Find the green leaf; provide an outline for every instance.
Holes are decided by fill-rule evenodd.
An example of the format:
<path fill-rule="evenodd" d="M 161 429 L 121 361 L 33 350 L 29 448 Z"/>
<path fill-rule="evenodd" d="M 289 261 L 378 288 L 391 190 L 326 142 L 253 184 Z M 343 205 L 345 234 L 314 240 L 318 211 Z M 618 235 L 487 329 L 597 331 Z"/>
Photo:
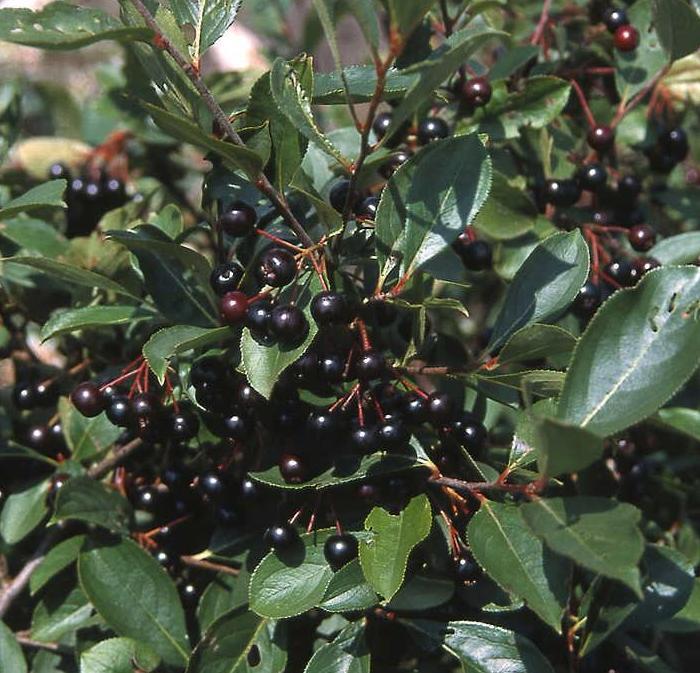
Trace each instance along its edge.
<path fill-rule="evenodd" d="M 50 587 L 42 595 L 33 612 L 31 630 L 33 639 L 44 642 L 54 642 L 84 626 L 89 622 L 93 611 L 92 607 L 79 587 L 75 586 L 71 591 L 67 592 L 65 586 L 60 585 Z"/>
<path fill-rule="evenodd" d="M 671 397 L 692 374 L 700 359 L 700 269 L 693 267 L 667 267 L 648 273 L 635 288 L 617 292 L 601 307 L 580 339 L 567 374 L 558 409 L 559 418 L 604 436 L 618 432 L 650 415 Z"/>
<path fill-rule="evenodd" d="M 170 6 L 176 19 L 182 28 L 192 28 L 194 34 L 191 43 L 191 54 L 195 60 L 217 41 L 233 23 L 242 4 L 242 0 L 171 0 Z"/>
<path fill-rule="evenodd" d="M 509 240 L 525 234 L 534 228 L 538 215 L 538 211 L 531 199 L 521 190 L 510 185 L 504 175 L 496 171 L 493 175 L 493 180 L 489 194 L 482 208 L 474 219 L 473 226 L 490 238 L 498 240 Z"/>
<path fill-rule="evenodd" d="M 670 429 L 700 441 L 700 411 L 681 407 L 672 407 L 659 410 L 654 419 L 667 429 Z"/>
<path fill-rule="evenodd" d="M 458 132 L 473 132 L 484 133 L 495 140 L 517 138 L 522 128 L 538 129 L 543 128 L 560 116 L 569 99 L 571 86 L 568 81 L 550 76 L 532 76 L 523 81 L 522 89 L 511 93 L 507 89 L 505 81 L 494 82 L 492 98 L 488 105 L 476 111 L 474 115 L 461 121 L 457 127 Z"/>
<path fill-rule="evenodd" d="M 444 579 L 421 574 L 410 576 L 388 604 L 386 609 L 400 611 L 427 610 L 447 603 L 453 596 L 455 592 L 455 582 L 450 579 Z"/>
<path fill-rule="evenodd" d="M 0 622 L 0 670 L 10 673 L 27 673 L 27 664 L 21 648 L 17 641 L 13 632 L 2 622 Z"/>
<path fill-rule="evenodd" d="M 93 418 L 88 418 L 79 413 L 72 405 L 67 398 L 60 398 L 58 405 L 58 410 L 64 436 L 72 454 L 72 458 L 76 460 L 86 460 L 104 453 L 117 439 L 123 430 L 112 424 L 107 418 L 104 412 Z"/>
<path fill-rule="evenodd" d="M 88 477 L 76 477 L 69 480 L 60 490 L 57 497 L 54 516 L 55 521 L 68 520 L 77 520 L 95 524 L 115 532 L 128 533 L 131 514 L 131 507 L 128 501 L 116 491 L 110 489 L 105 485 Z"/>
<path fill-rule="evenodd" d="M 249 574 L 246 566 L 242 565 L 237 577 L 226 573 L 219 573 L 204 591 L 197 607 L 197 619 L 201 629 L 205 631 L 219 618 L 237 608 L 247 605 L 248 597 Z"/>
<path fill-rule="evenodd" d="M 98 9 L 78 6 L 68 2 L 52 2 L 38 12 L 27 9 L 0 9 L 0 40 L 45 49 L 74 49 L 88 45 L 101 40 L 118 40 L 122 41 L 145 40 L 151 35 L 151 31 L 145 28 L 126 27 L 117 19 Z"/>
<path fill-rule="evenodd" d="M 397 515 L 393 515 L 381 508 L 375 506 L 366 518 L 364 528 L 371 533 L 369 539 L 360 541 L 359 556 L 363 572 L 368 582 L 380 595 L 389 600 L 396 594 L 404 580 L 409 556 L 414 547 L 428 536 L 432 525 L 432 519 L 430 502 L 424 494 L 411 499 L 406 508 Z"/>
<path fill-rule="evenodd" d="M 658 627 L 664 632 L 679 633 L 689 633 L 700 631 L 700 578 L 695 578 L 690 596 L 682 609 L 675 613 L 673 617 L 662 622 Z"/>
<path fill-rule="evenodd" d="M 100 274 L 63 262 L 43 257 L 11 257 L 1 260 L 7 264 L 16 264 L 33 268 L 43 272 L 51 276 L 53 280 L 61 281 L 73 285 L 109 291 L 141 300 L 132 294 L 118 283 Z"/>
<path fill-rule="evenodd" d="M 404 0 L 388 0 L 388 4 L 392 27 L 400 33 L 406 39 L 424 18 L 436 1 L 437 0 L 413 0 L 411 3 Z"/>
<path fill-rule="evenodd" d="M 49 551 L 36 569 L 32 574 L 30 580 L 30 590 L 32 595 L 36 594 L 42 588 L 56 575 L 76 561 L 86 539 L 86 535 L 75 535 L 59 543 Z"/>
<path fill-rule="evenodd" d="M 553 669 L 541 653 L 527 638 L 506 629 L 479 622 L 458 621 L 442 622 L 423 620 L 411 620 L 404 623 L 412 630 L 428 645 L 440 646 L 459 660 L 465 672 L 472 673 L 548 673 L 554 673 Z"/>
<path fill-rule="evenodd" d="M 366 610 L 378 604 L 379 598 L 376 593 L 366 581 L 360 565 L 359 560 L 355 559 L 338 570 L 333 576 L 326 590 L 323 600 L 318 606 L 329 612 L 346 612 L 362 610 Z"/>
<path fill-rule="evenodd" d="M 242 606 L 230 612 L 219 619 L 207 630 L 202 639 L 193 652 L 192 657 L 187 668 L 187 673 L 252 673 L 257 670 L 267 673 L 282 673 L 285 668 L 287 656 L 286 647 L 286 635 L 283 623 L 267 620 Z M 259 662 L 254 666 L 248 663 L 248 655 L 254 646 L 259 656 Z"/>
<path fill-rule="evenodd" d="M 552 477 L 577 472 L 591 465 L 602 457 L 604 449 L 603 439 L 584 428 L 565 423 L 557 419 L 544 417 L 536 419 L 534 423 L 535 437 L 535 447 L 538 451 L 538 463 L 541 474 Z"/>
<path fill-rule="evenodd" d="M 314 489 L 319 491 L 362 481 L 370 477 L 377 477 L 427 466 L 417 460 L 416 456 L 376 453 L 367 456 L 344 455 L 338 456 L 334 461 L 334 466 L 321 474 L 301 484 L 289 484 L 282 477 L 277 466 L 272 467 L 262 472 L 254 472 L 249 474 L 254 480 L 272 487 L 290 490 L 303 490 Z"/>
<path fill-rule="evenodd" d="M 284 346 L 276 344 L 266 344 L 258 342 L 248 328 L 244 329 L 241 338 L 241 347 L 242 365 L 249 383 L 258 392 L 266 398 L 269 398 L 273 388 L 283 371 L 297 360 L 307 349 L 313 341 L 318 331 L 318 327 L 310 312 L 310 303 L 312 298 L 321 291 L 322 287 L 316 274 L 312 273 L 303 287 L 296 286 L 298 290 L 295 304 L 305 313 L 308 324 L 308 332 L 303 342 L 297 346 Z M 289 296 L 289 290 L 286 290 L 281 297 Z"/>
<path fill-rule="evenodd" d="M 65 253 L 68 247 L 68 242 L 53 226 L 41 220 L 21 216 L 0 222 L 0 236 L 11 241 L 23 250 L 34 252 L 42 256 L 56 257 Z"/>
<path fill-rule="evenodd" d="M 568 598 L 571 566 L 569 561 L 549 551 L 525 524 L 517 507 L 486 500 L 470 521 L 467 532 L 470 550 L 479 564 L 503 589 L 518 597 L 546 623 L 558 633 L 562 633 L 561 624 Z"/>
<path fill-rule="evenodd" d="M 567 355 L 572 352 L 577 342 L 577 338 L 564 329 L 554 325 L 535 323 L 519 329 L 510 337 L 498 354 L 498 361 L 500 365 L 516 362 L 523 362 L 556 356 Z"/>
<path fill-rule="evenodd" d="M 288 63 L 282 59 L 278 59 L 274 62 L 270 75 L 270 87 L 272 95 L 279 109 L 299 132 L 342 165 L 347 167 L 351 163 L 323 132 L 318 125 L 311 110 L 310 97 L 313 90 L 313 61 L 310 56 L 301 70 L 302 65 L 299 60 L 292 63 Z M 308 87 L 310 81 L 312 86 Z"/>
<path fill-rule="evenodd" d="M 150 646 L 170 666 L 183 666 L 188 660 L 189 646 L 184 614 L 175 586 L 155 559 L 129 539 L 93 547 L 79 556 L 78 570 L 81 587 L 103 619 L 118 634 L 136 639 Z"/>
<path fill-rule="evenodd" d="M 477 136 L 460 136 L 432 143 L 410 160 L 406 168 L 398 171 L 384 190 L 376 219 L 376 241 L 378 258 L 385 261 L 381 276 L 385 279 L 396 264 L 400 263 L 401 273 L 409 275 L 447 249 L 474 218 L 486 199 L 491 181 L 491 163 L 483 144 Z"/>
<path fill-rule="evenodd" d="M 700 231 L 691 231 L 671 236 L 660 241 L 649 251 L 648 255 L 659 261 L 662 265 L 681 264 L 690 264 L 696 262 L 700 256 Z"/>
<path fill-rule="evenodd" d="M 48 489 L 48 484 L 45 480 L 12 494 L 6 499 L 0 512 L 0 536 L 8 545 L 14 545 L 22 540 L 38 526 L 48 512 L 46 501 L 46 496 Z"/>
<path fill-rule="evenodd" d="M 644 550 L 644 542 L 639 527 L 641 512 L 634 506 L 603 498 L 585 497 L 539 499 L 521 507 L 522 516 L 529 527 L 555 552 L 596 573 L 624 583 L 637 593 L 641 593 L 640 577 L 638 564 Z"/>
<path fill-rule="evenodd" d="M 40 334 L 42 342 L 58 335 L 91 328 L 130 324 L 153 317 L 153 314 L 134 306 L 108 305 L 110 306 L 93 306 L 56 311 L 52 316 L 43 326 Z"/>
<path fill-rule="evenodd" d="M 256 179 L 263 167 L 265 161 L 254 151 L 246 147 L 242 147 L 216 138 L 211 134 L 207 133 L 188 119 L 148 103 L 142 103 L 144 108 L 151 116 L 160 129 L 169 135 L 180 140 L 214 153 L 221 159 L 224 166 L 231 170 L 242 170 L 252 179 Z"/>
<path fill-rule="evenodd" d="M 343 673 L 370 673 L 370 653 L 365 637 L 365 626 L 363 620 L 359 620 L 348 625 L 335 637 L 333 641 L 322 646 L 316 651 L 304 669 L 304 673 L 326 673 L 330 671 L 343 671 Z"/>
<path fill-rule="evenodd" d="M 523 327 L 532 323 L 553 321 L 561 315 L 571 303 L 587 279 L 589 267 L 589 257 L 588 248 L 579 230 L 573 232 L 553 234 L 540 243 L 527 258 L 516 274 L 509 288 L 493 329 L 493 334 L 488 349 L 491 353 L 501 347 L 512 334 Z"/>
<path fill-rule="evenodd" d="M 252 575 L 249 589 L 250 601 L 250 608 L 259 615 L 274 619 L 283 619 L 301 614 L 321 603 L 334 573 L 325 559 L 323 548 L 326 539 L 335 533 L 335 529 L 316 531 L 310 534 L 302 535 L 292 548 L 281 553 L 274 551 L 268 554 L 259 564 Z"/>
<path fill-rule="evenodd" d="M 66 180 L 60 180 L 50 181 L 32 188 L 20 196 L 8 202 L 4 207 L 0 208 L 0 220 L 5 220 L 15 216 L 20 213 L 27 213 L 35 210 L 47 208 L 66 208 L 67 206 L 62 197 L 67 185 Z M 0 18 L 2 13 L 9 10 L 0 10 Z"/>
<path fill-rule="evenodd" d="M 133 673 L 135 666 L 145 673 L 150 673 L 156 669 L 160 663 L 160 657 L 149 647 L 143 643 L 127 638 L 110 638 L 100 642 L 86 650 L 80 655 L 80 673 Z"/>
<path fill-rule="evenodd" d="M 353 65 L 342 69 L 352 102 L 358 103 L 370 101 L 376 88 L 377 77 L 375 66 L 359 65 Z M 343 79 L 337 71 L 328 73 L 314 73 L 314 80 L 313 103 L 333 105 L 346 103 L 344 91 Z M 386 82 L 384 90 L 384 100 L 391 100 L 402 97 L 410 86 L 416 81 L 418 75 L 396 70 L 389 70 L 386 77 Z"/>
<path fill-rule="evenodd" d="M 651 82 L 654 77 L 669 63 L 669 56 L 663 45 L 658 33 L 653 8 L 656 0 L 638 0 L 627 9 L 628 22 L 635 27 L 639 34 L 639 44 L 633 51 L 623 52 L 615 49 L 615 80 L 618 93 L 623 100 L 628 100 Z"/>
<path fill-rule="evenodd" d="M 404 122 L 410 118 L 433 94 L 468 58 L 474 52 L 490 39 L 506 37 L 505 33 L 481 26 L 470 26 L 453 34 L 425 61 L 416 65 L 410 72 L 417 72 L 417 79 L 409 88 L 400 104 L 393 111 L 391 125 L 384 136 L 388 138 L 398 131 Z M 403 6 L 409 11 L 413 11 L 418 5 L 400 0 L 393 0 L 396 7 Z"/>
<path fill-rule="evenodd" d="M 216 344 L 224 340 L 232 334 L 229 327 L 211 328 L 203 328 L 185 325 L 177 325 L 172 327 L 164 328 L 154 333 L 144 345 L 142 351 L 144 357 L 162 384 L 170 361 L 178 353 L 192 349 Z"/>
<path fill-rule="evenodd" d="M 653 0 L 653 10 L 656 30 L 661 43 L 672 61 L 676 60 L 696 52 L 700 47 L 700 16 L 697 10 L 697 6 L 693 6 L 683 0 Z"/>

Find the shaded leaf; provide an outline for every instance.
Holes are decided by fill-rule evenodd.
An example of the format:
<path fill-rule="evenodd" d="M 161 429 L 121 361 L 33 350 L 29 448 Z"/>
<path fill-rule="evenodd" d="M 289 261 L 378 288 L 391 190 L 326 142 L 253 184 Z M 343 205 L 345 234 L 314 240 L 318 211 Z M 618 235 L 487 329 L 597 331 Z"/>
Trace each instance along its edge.
<path fill-rule="evenodd" d="M 0 622 L 0 669 L 9 673 L 27 673 L 27 664 L 21 648 L 17 641 L 13 632 L 2 622 Z"/>
<path fill-rule="evenodd" d="M 115 490 L 110 490 L 107 486 L 88 477 L 76 477 L 71 479 L 59 490 L 55 507 L 54 517 L 55 521 L 68 520 L 78 520 L 94 524 L 116 532 L 128 533 L 131 514 L 131 507 L 128 501 Z"/>
<path fill-rule="evenodd" d="M 93 306 L 56 311 L 52 316 L 43 326 L 40 334 L 43 341 L 61 334 L 73 332 L 85 329 L 108 326 L 127 325 L 153 317 L 153 314 L 138 307 L 129 306 L 108 305 L 110 306 Z"/>
<path fill-rule="evenodd" d="M 38 209 L 51 208 L 66 208 L 67 206 L 62 197 L 67 185 L 66 180 L 59 179 L 48 182 L 32 188 L 20 196 L 10 201 L 0 209 L 0 219 L 4 220 L 15 216 L 20 213 L 27 213 Z M 9 10 L 0 10 L 0 18 L 2 13 Z"/>
<path fill-rule="evenodd" d="M 112 424 L 107 418 L 104 412 L 93 418 L 85 417 L 76 410 L 67 398 L 60 398 L 58 406 L 59 415 L 64 436 L 67 444 L 75 460 L 86 460 L 102 454 L 115 442 L 122 432 L 120 428 Z"/>
<path fill-rule="evenodd" d="M 36 569 L 32 574 L 30 580 L 30 590 L 32 594 L 35 594 L 41 589 L 56 575 L 76 561 L 86 538 L 86 535 L 75 535 L 59 543 L 49 551 Z"/>
<path fill-rule="evenodd" d="M 518 330 L 508 340 L 498 354 L 498 361 L 500 365 L 515 362 L 522 362 L 555 356 L 566 355 L 572 352 L 577 342 L 576 338 L 571 333 L 560 327 L 553 325 L 534 323 Z"/>
<path fill-rule="evenodd" d="M 305 673 L 326 673 L 330 671 L 342 671 L 346 673 L 370 673 L 370 653 L 365 637 L 365 623 L 361 620 L 349 624 L 335 637 L 333 641 L 322 646 L 316 651 L 304 669 Z"/>
<path fill-rule="evenodd" d="M 44 480 L 15 493 L 10 494 L 5 501 L 0 512 L 0 536 L 7 544 L 12 545 L 18 543 L 37 527 L 49 511 L 46 502 L 46 496 L 48 489 L 48 482 Z"/>

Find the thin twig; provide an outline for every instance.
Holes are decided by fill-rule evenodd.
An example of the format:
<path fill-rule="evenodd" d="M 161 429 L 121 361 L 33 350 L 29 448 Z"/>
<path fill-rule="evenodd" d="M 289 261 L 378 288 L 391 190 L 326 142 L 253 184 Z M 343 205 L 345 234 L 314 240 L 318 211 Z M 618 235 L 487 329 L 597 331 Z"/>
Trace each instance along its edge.
<path fill-rule="evenodd" d="M 31 638 L 24 632 L 19 632 L 14 635 L 18 643 L 23 646 L 61 654 L 72 654 L 74 650 L 70 647 L 57 642 L 44 642 L 35 640 Z"/>
<path fill-rule="evenodd" d="M 499 481 L 489 482 L 468 482 L 463 480 L 441 476 L 439 477 L 431 477 L 429 483 L 447 487 L 459 492 L 466 493 L 472 495 L 483 492 L 492 491 L 500 491 L 522 493 L 533 491 L 537 487 L 536 483 L 528 484 L 507 484 Z"/>
<path fill-rule="evenodd" d="M 212 93 L 203 80 L 199 71 L 167 38 L 163 33 L 152 14 L 141 0 L 131 0 L 132 5 L 142 17 L 147 27 L 152 30 L 155 36 L 154 44 L 168 53 L 175 62 L 182 70 L 200 94 L 204 102 L 216 121 L 219 127 L 233 144 L 240 147 L 246 147 L 245 143 L 233 127 L 228 117 L 214 97 Z M 276 190 L 267 177 L 261 172 L 254 178 L 254 184 L 276 207 L 285 221 L 306 246 L 313 246 L 314 242 L 294 215 L 288 205 L 284 196 Z"/>
<path fill-rule="evenodd" d="M 552 0 L 544 0 L 540 18 L 530 41 L 531 45 L 536 45 L 540 42 L 549 19 L 549 15 L 552 3 Z"/>
<path fill-rule="evenodd" d="M 101 461 L 90 468 L 87 473 L 87 476 L 94 479 L 99 479 L 104 476 L 120 464 L 143 444 L 141 439 L 137 438 L 115 449 Z"/>
<path fill-rule="evenodd" d="M 181 562 L 186 565 L 216 572 L 219 572 L 233 576 L 238 576 L 240 572 L 239 569 L 197 558 L 193 556 L 186 555 L 180 557 Z"/>

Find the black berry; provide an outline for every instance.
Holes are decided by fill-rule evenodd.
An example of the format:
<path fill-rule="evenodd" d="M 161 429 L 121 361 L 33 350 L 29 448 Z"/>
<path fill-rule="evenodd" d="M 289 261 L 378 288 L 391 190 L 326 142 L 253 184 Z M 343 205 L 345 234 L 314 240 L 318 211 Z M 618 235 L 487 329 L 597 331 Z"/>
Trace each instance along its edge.
<path fill-rule="evenodd" d="M 254 208 L 245 203 L 239 201 L 235 203 L 224 213 L 220 217 L 217 224 L 222 228 L 225 233 L 233 237 L 240 237 L 245 236 L 252 232 L 257 221 L 257 216 Z"/>
<path fill-rule="evenodd" d="M 325 291 L 318 294 L 312 299 L 311 306 L 311 315 L 319 326 L 325 326 L 335 324 L 339 325 L 346 324 L 350 319 L 350 309 L 346 298 L 341 293 L 330 291 Z"/>
<path fill-rule="evenodd" d="M 656 232 L 650 225 L 644 224 L 633 226 L 628 232 L 628 239 L 632 248 L 636 251 L 641 252 L 647 252 L 653 247 L 656 241 Z"/>
<path fill-rule="evenodd" d="M 231 326 L 240 324 L 246 319 L 249 305 L 248 298 L 243 292 L 237 291 L 225 293 L 221 298 L 219 304 L 219 314 L 222 323 Z"/>
<path fill-rule="evenodd" d="M 602 301 L 602 293 L 599 285 L 590 280 L 588 280 L 579 291 L 572 305 L 572 311 L 578 318 L 587 319 L 593 315 L 600 305 Z"/>
<path fill-rule="evenodd" d="M 410 150 L 402 150 L 392 154 L 382 165 L 379 169 L 379 173 L 387 180 L 405 163 L 410 159 L 413 154 Z"/>
<path fill-rule="evenodd" d="M 369 196 L 362 200 L 355 208 L 354 212 L 356 217 L 360 220 L 366 220 L 373 221 L 376 215 L 379 203 L 379 198 L 375 196 Z"/>
<path fill-rule="evenodd" d="M 213 290 L 218 296 L 222 296 L 237 289 L 244 274 L 244 270 L 241 265 L 235 262 L 229 262 L 215 266 L 210 276 L 210 284 Z"/>
<path fill-rule="evenodd" d="M 615 140 L 615 132 L 610 126 L 602 125 L 597 125 L 589 130 L 587 137 L 587 141 L 590 147 L 600 153 L 604 153 L 610 150 L 614 144 Z"/>
<path fill-rule="evenodd" d="M 610 33 L 615 33 L 618 28 L 628 24 L 627 12 L 621 8 L 613 6 L 609 6 L 603 13 L 603 21 Z"/>
<path fill-rule="evenodd" d="M 301 459 L 297 456 L 290 454 L 284 454 L 280 460 L 279 465 L 280 473 L 286 483 L 301 483 L 307 480 L 307 470 Z"/>
<path fill-rule="evenodd" d="M 290 548 L 298 539 L 298 533 L 292 524 L 286 523 L 274 525 L 268 528 L 264 535 L 264 541 L 268 546 L 277 551 L 281 551 Z"/>
<path fill-rule="evenodd" d="M 470 79 L 466 80 L 462 88 L 462 95 L 466 104 L 472 107 L 476 108 L 485 106 L 490 101 L 492 94 L 492 87 L 486 78 L 480 77 L 475 77 Z"/>
<path fill-rule="evenodd" d="M 256 269 L 256 275 L 261 284 L 273 287 L 282 287 L 290 283 L 296 275 L 297 267 L 294 255 L 289 251 L 283 248 L 278 247 L 274 247 L 263 252 L 258 262 Z"/>
<path fill-rule="evenodd" d="M 90 417 L 95 417 L 103 411 L 103 401 L 98 386 L 91 381 L 87 381 L 78 385 L 72 392 L 70 398 L 74 406 L 83 416 Z"/>
<path fill-rule="evenodd" d="M 358 543 L 357 538 L 349 534 L 344 534 L 340 535 L 333 535 L 327 539 L 324 545 L 324 555 L 331 568 L 337 570 L 356 558 L 358 554 Z"/>
<path fill-rule="evenodd" d="M 373 349 L 369 349 L 361 353 L 355 364 L 355 373 L 358 379 L 362 381 L 370 381 L 381 377 L 386 369 L 386 361 L 383 355 L 379 352 Z"/>
<path fill-rule="evenodd" d="M 329 201 L 332 207 L 337 211 L 342 213 L 343 212 L 347 202 L 350 188 L 350 181 L 346 179 L 341 179 L 333 185 L 329 193 Z M 350 207 L 354 205 L 355 198 L 353 194 L 353 198 L 350 199 Z"/>
<path fill-rule="evenodd" d="M 583 189 L 592 192 L 597 192 L 601 190 L 605 187 L 607 180 L 607 172 L 601 164 L 593 163 L 582 167 L 578 174 L 579 183 Z"/>
<path fill-rule="evenodd" d="M 301 309 L 294 305 L 282 305 L 274 308 L 271 313 L 270 320 L 270 331 L 281 343 L 291 345 L 301 342 L 304 338 L 308 329 L 308 324 L 304 315 Z"/>
<path fill-rule="evenodd" d="M 427 117 L 418 124 L 417 137 L 419 144 L 425 145 L 433 141 L 448 137 L 449 133 L 449 126 L 444 120 L 438 117 Z"/>

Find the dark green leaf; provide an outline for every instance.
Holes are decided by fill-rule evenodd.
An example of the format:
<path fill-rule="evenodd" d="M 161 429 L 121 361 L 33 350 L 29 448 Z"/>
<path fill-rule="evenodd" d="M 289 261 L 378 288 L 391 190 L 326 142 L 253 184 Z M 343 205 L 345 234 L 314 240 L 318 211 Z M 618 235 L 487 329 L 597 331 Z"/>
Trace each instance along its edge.
<path fill-rule="evenodd" d="M 19 542 L 38 526 L 47 513 L 46 495 L 48 490 L 48 481 L 40 481 L 24 490 L 9 495 L 3 504 L 0 514 L 0 536 L 8 544 L 12 545 Z"/>
<path fill-rule="evenodd" d="M 427 610 L 444 604 L 452 598 L 455 592 L 455 582 L 450 579 L 437 578 L 421 574 L 410 576 L 388 604 L 387 609 L 401 611 Z"/>
<path fill-rule="evenodd" d="M 93 306 L 57 311 L 43 326 L 41 332 L 41 339 L 45 341 L 60 334 L 99 327 L 130 324 L 153 317 L 153 314 L 135 306 L 125 306 L 112 305 L 108 306 Z"/>
<path fill-rule="evenodd" d="M 32 188 L 20 196 L 7 203 L 4 207 L 0 208 L 0 220 L 8 219 L 13 217 L 20 213 L 26 213 L 34 210 L 48 208 L 66 208 L 66 205 L 62 197 L 67 185 L 66 180 L 54 180 Z M 0 18 L 2 13 L 9 10 L 0 10 Z"/>
<path fill-rule="evenodd" d="M 52 2 L 38 12 L 22 8 L 0 9 L 0 40 L 45 49 L 75 49 L 102 40 L 116 40 L 129 41 L 148 38 L 152 32 L 145 28 L 131 28 L 124 26 L 121 22 L 99 9 L 78 6 L 65 2 Z"/>
<path fill-rule="evenodd" d="M 51 225 L 41 220 L 21 216 L 15 218 L 3 220 L 0 224 L 0 236 L 11 241 L 22 249 L 53 258 L 65 253 L 68 246 L 67 240 Z"/>
<path fill-rule="evenodd" d="M 425 494 L 413 498 L 398 515 L 394 515 L 379 507 L 375 507 L 366 518 L 364 526 L 370 533 L 369 539 L 360 541 L 359 558 L 365 577 L 374 590 L 388 600 L 395 595 L 403 583 L 409 556 L 414 547 L 428 536 L 432 525 L 431 505 Z"/>
<path fill-rule="evenodd" d="M 104 453 L 118 438 L 122 430 L 110 422 L 104 412 L 93 418 L 85 417 L 76 410 L 67 398 L 61 398 L 58 405 L 58 409 L 64 436 L 67 444 L 71 451 L 72 458 L 76 460 L 86 460 Z"/>
<path fill-rule="evenodd" d="M 171 0 L 170 5 L 174 15 L 181 27 L 190 27 L 194 34 L 191 42 L 191 52 L 195 60 L 217 41 L 231 25 L 234 21 L 243 0 Z"/>
<path fill-rule="evenodd" d="M 379 602 L 379 597 L 365 579 L 358 559 L 354 560 L 344 566 L 334 574 L 326 591 L 323 600 L 318 606 L 331 612 L 345 612 L 369 609 Z"/>
<path fill-rule="evenodd" d="M 83 593 L 77 586 L 67 593 L 65 586 L 53 586 L 43 593 L 33 612 L 31 629 L 32 637 L 36 640 L 46 642 L 54 642 L 82 627 L 87 625 L 94 610 Z"/>
<path fill-rule="evenodd" d="M 517 272 L 509 288 L 502 308 L 495 323 L 489 349 L 491 353 L 501 347 L 514 332 L 529 324 L 554 320 L 569 306 L 587 279 L 589 267 L 588 247 L 577 229 L 569 233 L 558 233 L 547 238 L 534 249 Z"/>
<path fill-rule="evenodd" d="M 647 254 L 660 262 L 664 265 L 677 264 L 690 264 L 696 262 L 700 257 L 700 231 L 692 231 L 679 234 L 666 238 L 657 243 Z"/>
<path fill-rule="evenodd" d="M 575 350 L 559 403 L 558 415 L 562 420 L 582 426 L 602 437 L 618 432 L 650 415 L 668 399 L 689 378 L 700 361 L 700 269 L 693 267 L 666 267 L 647 274 L 636 288 L 618 292 L 603 305 L 589 325 Z"/>
<path fill-rule="evenodd" d="M 376 69 L 372 66 L 354 65 L 344 68 L 344 74 L 351 100 L 355 102 L 368 102 L 373 96 L 376 86 Z M 315 73 L 313 100 L 313 104 L 343 104 L 346 100 L 343 88 L 343 80 L 338 72 L 330 73 Z M 403 96 L 412 83 L 416 80 L 417 75 L 405 73 L 395 70 L 390 70 L 387 74 L 384 92 L 384 99 L 391 100 Z"/>
<path fill-rule="evenodd" d="M 700 441 L 700 410 L 679 407 L 660 409 L 653 419 L 667 428 L 686 435 Z"/>
<path fill-rule="evenodd" d="M 41 589 L 56 575 L 76 561 L 86 539 L 86 535 L 76 535 L 59 543 L 49 551 L 35 571 L 32 574 L 30 580 L 30 590 L 32 594 L 35 594 Z"/>
<path fill-rule="evenodd" d="M 197 608 L 197 618 L 201 629 L 205 631 L 219 618 L 235 609 L 246 605 L 248 601 L 248 594 L 249 574 L 244 564 L 241 568 L 238 577 L 223 573 L 219 573 L 206 588 Z"/>
<path fill-rule="evenodd" d="M 338 634 L 332 642 L 324 645 L 317 650 L 306 666 L 304 673 L 326 673 L 330 671 L 343 671 L 343 673 L 370 673 L 370 655 L 368 646 L 365 639 L 364 622 L 360 620 L 349 624 Z"/>
<path fill-rule="evenodd" d="M 572 352 L 578 340 L 571 333 L 557 326 L 535 323 L 518 330 L 508 340 L 498 354 L 498 361 L 501 365 L 514 362 L 523 362 L 556 356 L 566 355 Z"/>
<path fill-rule="evenodd" d="M 55 521 L 68 520 L 78 520 L 95 524 L 116 532 L 128 533 L 128 527 L 131 515 L 131 507 L 126 499 L 116 491 L 110 489 L 105 485 L 88 477 L 76 477 L 71 479 L 60 489 L 56 502 L 54 517 Z"/>
<path fill-rule="evenodd" d="M 133 673 L 135 666 L 145 673 L 150 673 L 156 669 L 160 662 L 160 657 L 149 647 L 143 643 L 127 638 L 110 638 L 100 642 L 86 650 L 80 655 L 80 673 Z"/>
<path fill-rule="evenodd" d="M 27 664 L 20 646 L 17 641 L 13 632 L 2 622 L 0 622 L 0 670 L 10 673 L 27 673 Z"/>
<path fill-rule="evenodd" d="M 406 39 L 420 23 L 431 8 L 435 4 L 436 0 L 415 0 L 411 2 L 407 2 L 404 0 L 388 0 L 389 9 L 392 26 Z"/>
<path fill-rule="evenodd" d="M 644 549 L 644 542 L 639 527 L 641 513 L 635 506 L 603 498 L 582 497 L 540 499 L 529 503 L 520 508 L 527 525 L 555 552 L 598 574 L 621 581 L 637 593 L 641 592 L 638 564 Z"/>
<path fill-rule="evenodd" d="M 563 422 L 557 419 L 544 417 L 534 420 L 535 440 L 534 446 L 538 451 L 538 463 L 541 474 L 553 477 L 580 471 L 591 465 L 602 457 L 604 448 L 602 438 L 583 428 Z"/>
<path fill-rule="evenodd" d="M 97 545 L 81 554 L 78 561 L 78 569 L 81 586 L 101 616 L 118 634 L 136 639 L 150 646 L 170 666 L 182 666 L 188 661 L 189 647 L 184 615 L 175 586 L 156 560 L 129 539 L 102 545 Z"/>
<path fill-rule="evenodd" d="M 696 52 L 700 47 L 700 17 L 696 7 L 683 0 L 653 0 L 653 6 L 656 30 L 661 43 L 672 61 Z"/>

